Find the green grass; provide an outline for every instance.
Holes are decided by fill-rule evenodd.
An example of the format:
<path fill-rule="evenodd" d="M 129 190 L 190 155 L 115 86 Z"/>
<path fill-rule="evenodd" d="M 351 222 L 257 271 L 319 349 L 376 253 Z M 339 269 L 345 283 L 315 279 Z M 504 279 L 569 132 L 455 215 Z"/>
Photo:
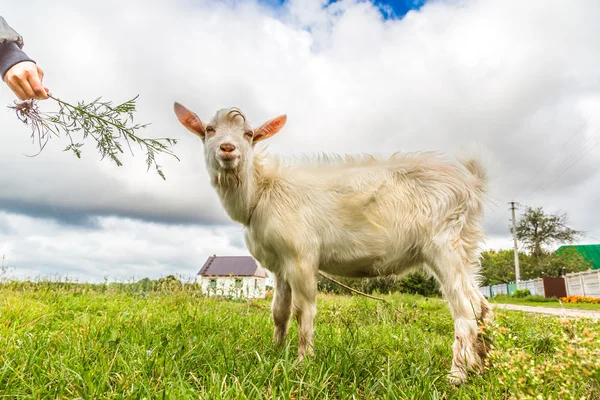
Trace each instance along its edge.
<path fill-rule="evenodd" d="M 600 304 L 578 303 L 577 304 L 560 302 L 558 299 L 546 299 L 546 301 L 531 301 L 529 297 L 519 298 L 504 295 L 500 295 L 489 300 L 491 303 L 523 305 L 539 307 L 558 308 L 572 309 L 591 310 L 595 310 L 600 311 Z"/>
<path fill-rule="evenodd" d="M 364 298 L 319 295 L 315 337 L 315 358 L 296 363 L 297 337 L 296 323 L 292 324 L 286 347 L 277 350 L 271 345 L 272 325 L 268 299 L 248 302 L 204 298 L 194 291 L 129 293 L 107 290 L 101 292 L 73 287 L 31 289 L 0 285 L 0 398 L 39 399 L 69 398 L 96 399 L 146 398 L 193 399 L 487 399 L 536 398 L 550 399 L 593 398 L 600 396 L 600 323 L 585 320 L 561 321 L 553 318 L 500 311 L 489 327 L 497 348 L 490 358 L 493 363 L 482 376 L 473 376 L 468 384 L 456 388 L 446 382 L 452 355 L 453 323 L 445 304 L 439 300 L 407 295 L 386 296 L 392 306 Z"/>

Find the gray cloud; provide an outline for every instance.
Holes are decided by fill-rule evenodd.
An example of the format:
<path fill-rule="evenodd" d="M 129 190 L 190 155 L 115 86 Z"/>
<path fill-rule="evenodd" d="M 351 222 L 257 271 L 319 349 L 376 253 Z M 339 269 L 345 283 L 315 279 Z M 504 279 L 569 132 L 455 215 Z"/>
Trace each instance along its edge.
<path fill-rule="evenodd" d="M 236 226 L 187 226 L 147 222 L 125 218 L 109 217 L 93 218 L 94 228 L 64 225 L 51 220 L 10 213 L 0 212 L 0 224 L 7 229 L 0 230 L 0 254 L 5 255 L 10 277 L 22 278 L 53 275 L 66 276 L 81 280 L 126 279 L 156 278 L 170 274 L 177 274 L 188 277 L 195 275 L 208 256 L 215 254 L 246 254 L 246 249 L 231 242 L 240 242 L 235 238 L 241 234 Z"/>

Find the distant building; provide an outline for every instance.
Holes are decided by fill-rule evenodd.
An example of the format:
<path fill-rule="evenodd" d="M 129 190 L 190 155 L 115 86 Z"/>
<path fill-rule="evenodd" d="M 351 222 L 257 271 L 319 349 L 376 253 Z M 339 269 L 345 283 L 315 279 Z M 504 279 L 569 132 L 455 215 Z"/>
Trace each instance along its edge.
<path fill-rule="evenodd" d="M 587 245 L 568 245 L 562 246 L 555 252 L 559 254 L 563 251 L 568 248 L 573 248 L 585 259 L 589 261 L 592 265 L 592 269 L 595 270 L 600 269 L 600 244 L 591 244 Z"/>
<path fill-rule="evenodd" d="M 201 285 L 203 292 L 211 296 L 217 295 L 238 298 L 265 298 L 266 286 L 268 276 L 266 270 L 258 265 L 256 261 L 250 256 L 216 256 L 216 255 L 208 258 L 204 265 L 200 270 L 197 276 L 197 280 Z"/>

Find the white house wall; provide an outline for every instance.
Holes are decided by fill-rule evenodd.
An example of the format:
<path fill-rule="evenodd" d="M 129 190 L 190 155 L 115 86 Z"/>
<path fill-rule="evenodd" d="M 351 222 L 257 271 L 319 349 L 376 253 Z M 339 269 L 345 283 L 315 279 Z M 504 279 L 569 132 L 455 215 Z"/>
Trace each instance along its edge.
<path fill-rule="evenodd" d="M 202 277 L 198 280 L 200 281 L 203 293 L 205 293 L 209 296 L 229 296 L 237 298 L 264 298 L 266 290 L 266 279 L 258 277 L 242 277 L 238 278 L 234 277 Z M 236 288 L 235 285 L 236 279 L 242 279 L 242 288 Z M 212 279 L 216 279 L 216 288 L 210 288 L 210 282 Z"/>

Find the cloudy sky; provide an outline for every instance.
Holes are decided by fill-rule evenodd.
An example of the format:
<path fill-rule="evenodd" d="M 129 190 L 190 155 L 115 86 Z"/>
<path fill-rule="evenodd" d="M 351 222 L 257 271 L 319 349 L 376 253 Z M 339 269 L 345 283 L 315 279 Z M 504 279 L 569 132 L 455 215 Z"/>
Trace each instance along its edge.
<path fill-rule="evenodd" d="M 588 233 L 581 243 L 597 243 L 600 236 L 600 51 L 600 2 L 486 0 L 374 2 L 343 0 L 328 4 L 325 0 L 147 1 L 41 1 L 0 0 L 0 13 L 25 39 L 25 50 L 46 71 L 45 83 L 55 96 L 74 102 L 101 97 L 118 103 L 139 94 L 136 122 L 151 123 L 144 136 L 179 138 L 175 151 L 182 161 L 160 157 L 167 180 L 145 170 L 143 153 L 123 156 L 123 168 L 99 158 L 92 142 L 87 142 L 81 160 L 61 150 L 67 145 L 65 138 L 54 138 L 38 157 L 25 157 L 36 152 L 28 131 L 7 108 L 0 112 L 0 253 L 11 277 L 64 276 L 82 280 L 157 278 L 173 273 L 191 277 L 210 255 L 247 255 L 240 226 L 230 222 L 209 184 L 200 141 L 177 123 L 171 108 L 176 100 L 208 119 L 218 108 L 239 106 L 255 126 L 284 112 L 289 116 L 286 128 L 270 141 L 270 151 L 285 154 L 328 152 L 389 154 L 394 151 L 437 150 L 452 154 L 476 143 L 486 148 L 492 179 L 486 221 L 489 248 L 510 248 L 508 201 L 568 213 L 572 226 Z M 3 83 L 0 89 L 0 105 L 10 106 L 15 98 Z M 47 100 L 40 107 L 51 111 L 55 107 Z"/>

